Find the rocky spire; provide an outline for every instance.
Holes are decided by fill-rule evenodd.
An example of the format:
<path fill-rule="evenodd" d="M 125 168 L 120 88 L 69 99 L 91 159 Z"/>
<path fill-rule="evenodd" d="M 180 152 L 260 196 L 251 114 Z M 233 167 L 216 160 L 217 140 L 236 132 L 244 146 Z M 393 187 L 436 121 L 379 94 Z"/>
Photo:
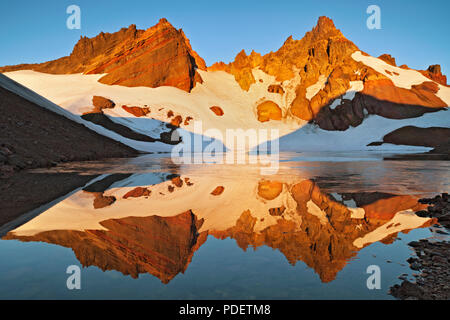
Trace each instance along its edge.
<path fill-rule="evenodd" d="M 313 41 L 331 38 L 332 37 L 344 37 L 340 30 L 338 30 L 335 26 L 333 20 L 325 16 L 320 16 L 316 25 L 311 31 L 311 36 Z"/>

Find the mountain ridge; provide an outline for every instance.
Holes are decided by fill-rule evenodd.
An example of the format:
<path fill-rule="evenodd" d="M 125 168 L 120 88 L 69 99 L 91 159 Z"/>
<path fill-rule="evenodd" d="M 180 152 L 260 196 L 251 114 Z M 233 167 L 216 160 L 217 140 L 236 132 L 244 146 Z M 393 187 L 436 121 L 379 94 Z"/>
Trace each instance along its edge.
<path fill-rule="evenodd" d="M 0 68 L 0 72 L 8 72 L 29 69 L 40 72 L 55 74 L 72 74 L 76 73 L 91 74 L 98 74 L 107 73 L 104 77 L 100 78 L 99 82 L 112 85 L 117 84 L 130 87 L 139 86 L 157 87 L 164 85 L 170 85 L 188 91 L 194 87 L 196 82 L 202 81 L 195 68 L 206 69 L 205 61 L 192 49 L 189 41 L 182 30 L 175 29 L 166 19 L 162 18 L 156 25 L 145 30 L 138 30 L 134 24 L 113 33 L 101 33 L 91 38 L 81 36 L 69 56 L 38 64 L 26 64 Z M 143 69 L 138 66 L 147 66 L 148 70 Z M 152 68 L 153 63 L 156 67 Z"/>
<path fill-rule="evenodd" d="M 386 119 L 411 119 L 446 109 L 450 103 L 450 89 L 439 65 L 432 65 L 426 70 L 414 70 L 404 65 L 398 67 L 394 57 L 384 54 L 377 58 L 363 52 L 338 29 L 330 18 L 321 16 L 314 27 L 298 40 L 292 36 L 288 37 L 277 51 L 262 55 L 253 51 L 249 55 L 243 50 L 238 53 L 234 61 L 227 64 L 218 62 L 208 67 L 202 58 L 192 48 L 182 29 L 176 29 L 164 18 L 148 30 L 138 30 L 132 25 L 115 33 L 102 33 L 92 38 L 81 37 L 70 56 L 40 64 L 3 67 L 0 71 L 23 81 L 44 96 L 50 94 L 53 98 L 60 89 L 42 86 L 31 78 L 44 77 L 42 73 L 53 74 L 71 74 L 83 72 L 79 77 L 62 77 L 58 80 L 76 88 L 87 82 L 92 75 L 97 75 L 95 87 L 87 86 L 78 93 L 68 92 L 69 96 L 56 96 L 56 103 L 68 104 L 63 108 L 73 108 L 76 114 L 84 114 L 92 96 L 102 96 L 114 102 L 125 110 L 136 111 L 133 116 L 139 118 L 151 118 L 193 132 L 192 121 L 201 120 L 211 128 L 227 129 L 242 126 L 246 128 L 281 128 L 283 136 L 308 125 L 326 131 L 345 131 L 362 125 L 368 117 L 377 116 Z M 127 125 L 122 111 L 116 107 L 107 110 L 105 116 L 116 116 L 115 120 Z M 155 91 L 139 90 L 139 103 L 134 102 L 137 91 L 119 94 L 119 87 L 151 88 Z M 366 141 L 362 148 L 382 139 L 378 129 L 373 139 Z M 22 73 L 13 70 L 30 70 L 42 74 Z M 181 94 L 168 88 L 184 90 L 188 95 Z M 138 131 L 147 130 L 146 126 L 140 126 Z M 220 115 L 212 111 L 221 109 Z"/>

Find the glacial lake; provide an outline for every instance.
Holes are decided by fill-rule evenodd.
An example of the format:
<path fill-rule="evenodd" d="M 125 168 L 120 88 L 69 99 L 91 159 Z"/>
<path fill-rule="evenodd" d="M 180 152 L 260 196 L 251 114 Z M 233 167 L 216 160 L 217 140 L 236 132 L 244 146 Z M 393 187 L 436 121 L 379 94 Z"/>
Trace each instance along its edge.
<path fill-rule="evenodd" d="M 37 173 L 77 173 L 94 176 L 89 182 L 13 221 L 8 229 L 4 229 L 0 242 L 0 299 L 394 299 L 388 293 L 389 287 L 402 281 L 397 278 L 404 273 L 412 281 L 414 277 L 406 261 L 414 253 L 407 244 L 411 241 L 425 238 L 437 241 L 447 238 L 433 220 L 416 216 L 413 212 L 427 207 L 417 201 L 449 190 L 450 177 L 448 161 L 396 160 L 383 160 L 391 155 L 367 152 L 363 153 L 281 153 L 278 173 L 265 175 L 258 164 L 175 164 L 164 154 L 143 156 L 127 159 L 113 159 L 101 162 L 71 163 L 49 169 L 33 170 Z M 69 290 L 67 268 L 74 265 L 80 268 L 80 289 Z M 378 266 L 380 271 L 380 289 L 368 289 L 369 266 Z"/>

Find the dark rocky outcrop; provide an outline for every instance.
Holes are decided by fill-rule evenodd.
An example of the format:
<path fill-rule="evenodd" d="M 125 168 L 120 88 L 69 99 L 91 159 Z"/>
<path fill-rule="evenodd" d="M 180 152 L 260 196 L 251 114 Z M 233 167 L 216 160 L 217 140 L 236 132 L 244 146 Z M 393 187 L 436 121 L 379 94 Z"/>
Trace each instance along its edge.
<path fill-rule="evenodd" d="M 433 152 L 437 153 L 448 154 L 450 153 L 450 128 L 438 127 L 434 127 L 422 128 L 414 126 L 406 126 L 395 130 L 385 135 L 382 141 L 378 142 L 374 142 L 368 145 L 379 145 L 384 143 L 388 143 L 398 145 L 402 145 L 421 146 L 434 148 Z"/>

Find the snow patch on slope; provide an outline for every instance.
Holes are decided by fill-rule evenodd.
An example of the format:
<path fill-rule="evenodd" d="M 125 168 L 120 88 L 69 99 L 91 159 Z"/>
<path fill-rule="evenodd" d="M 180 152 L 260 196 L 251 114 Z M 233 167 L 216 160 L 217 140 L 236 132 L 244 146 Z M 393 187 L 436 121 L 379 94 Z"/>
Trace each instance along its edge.
<path fill-rule="evenodd" d="M 448 105 L 446 106 L 450 106 L 450 87 L 447 87 L 439 84 L 439 89 L 436 95 L 438 97 Z"/>
<path fill-rule="evenodd" d="M 361 248 L 368 244 L 382 240 L 391 234 L 400 232 L 404 230 L 409 230 L 418 228 L 425 224 L 430 218 L 423 218 L 416 215 L 410 208 L 409 210 L 401 211 L 396 213 L 393 219 L 386 223 L 369 233 L 362 237 L 355 240 L 353 244 L 356 248 Z"/>
<path fill-rule="evenodd" d="M 328 223 L 328 219 L 326 213 L 321 209 L 311 200 L 310 199 L 307 203 L 307 209 L 309 213 L 317 217 L 322 225 L 324 225 Z"/>
<path fill-rule="evenodd" d="M 321 75 L 316 83 L 306 88 L 306 97 L 309 101 L 310 100 L 322 89 L 323 89 L 326 83 L 327 79 L 328 78 L 323 75 Z"/>
<path fill-rule="evenodd" d="M 408 69 L 404 69 L 397 67 L 391 65 L 378 58 L 373 57 L 364 55 L 359 51 L 355 51 L 351 56 L 355 61 L 361 62 L 387 77 L 392 80 L 395 86 L 407 89 L 411 89 L 411 86 L 420 84 L 426 81 L 432 81 L 426 77 L 419 72 L 415 70 Z M 385 71 L 389 71 L 389 73 Z"/>

